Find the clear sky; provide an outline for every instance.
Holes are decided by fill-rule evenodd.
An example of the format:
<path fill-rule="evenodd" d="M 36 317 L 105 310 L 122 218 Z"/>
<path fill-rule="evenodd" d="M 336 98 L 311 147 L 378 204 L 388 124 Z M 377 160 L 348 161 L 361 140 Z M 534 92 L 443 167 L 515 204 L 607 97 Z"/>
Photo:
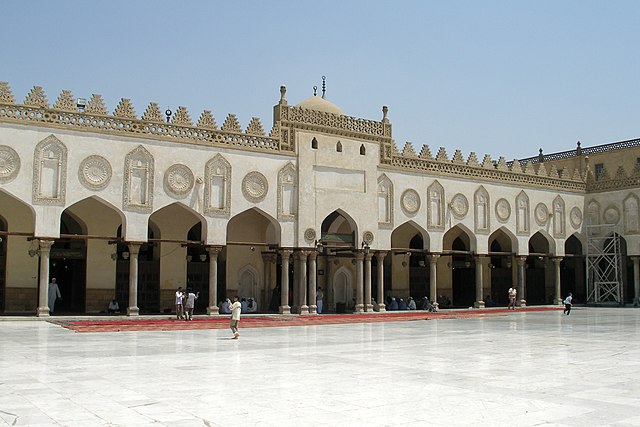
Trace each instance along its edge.
<path fill-rule="evenodd" d="M 229 112 L 237 115 L 244 129 L 253 115 L 260 118 L 267 133 L 272 126 L 272 106 L 279 100 L 279 85 L 286 84 L 288 103 L 295 104 L 312 95 L 312 86 L 321 86 L 321 75 L 327 76 L 327 98 L 352 116 L 381 120 L 381 105 L 388 105 L 394 138 L 400 150 L 410 140 L 418 153 L 425 143 L 434 155 L 442 145 L 451 157 L 456 149 L 461 149 L 465 158 L 472 152 L 510 159 L 536 155 L 540 147 L 547 153 L 575 148 L 577 139 L 587 146 L 640 137 L 640 1 L 541 0 L 531 1 L 255 1 L 151 1 L 115 0 L 3 1 L 0 7 L 0 81 L 8 81 L 18 102 L 22 102 L 33 85 L 43 86 L 52 105 L 63 88 L 71 90 L 76 97 L 90 98 L 92 93 L 102 94 L 111 112 L 121 98 L 131 98 L 139 117 L 153 100 L 163 108 L 185 105 L 195 123 L 203 109 L 211 109 L 220 126 Z"/>

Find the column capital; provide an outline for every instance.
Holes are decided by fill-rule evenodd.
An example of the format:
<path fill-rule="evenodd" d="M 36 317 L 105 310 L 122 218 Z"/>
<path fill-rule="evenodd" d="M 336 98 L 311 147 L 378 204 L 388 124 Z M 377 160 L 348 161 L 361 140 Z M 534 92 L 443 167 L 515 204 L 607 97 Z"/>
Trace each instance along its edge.
<path fill-rule="evenodd" d="M 361 250 L 357 250 L 354 254 L 355 259 L 359 261 L 361 261 L 363 260 L 365 255 L 363 251 Z"/>
<path fill-rule="evenodd" d="M 315 261 L 317 259 L 318 253 L 318 252 L 314 250 L 310 250 L 312 251 L 309 251 L 308 255 L 310 259 Z"/>
<path fill-rule="evenodd" d="M 376 257 L 379 262 L 384 260 L 384 259 L 388 253 L 388 251 L 376 251 Z"/>
<path fill-rule="evenodd" d="M 282 249 L 281 251 L 281 255 L 283 259 L 289 259 L 293 253 L 293 251 L 289 249 Z"/>
<path fill-rule="evenodd" d="M 526 263 L 527 256 L 525 255 L 516 255 L 516 258 L 515 256 L 518 265 L 520 266 L 524 266 L 525 261 Z"/>
<path fill-rule="evenodd" d="M 436 253 L 430 253 L 432 254 L 428 254 L 428 256 L 430 263 L 435 264 L 441 255 L 442 254 Z"/>
<path fill-rule="evenodd" d="M 55 240 L 49 240 L 39 239 L 39 248 L 41 252 L 49 252 L 52 246 L 55 242 Z"/>
<path fill-rule="evenodd" d="M 127 245 L 129 250 L 130 254 L 135 255 L 137 255 L 139 253 L 141 246 L 146 242 L 126 242 Z"/>
<path fill-rule="evenodd" d="M 275 263 L 277 259 L 277 253 L 269 252 L 263 252 L 262 254 L 262 258 L 264 262 L 273 263 Z"/>
<path fill-rule="evenodd" d="M 551 257 L 551 260 L 555 263 L 559 265 L 560 263 L 563 259 L 563 257 L 559 256 L 553 256 L 555 257 Z"/>
<path fill-rule="evenodd" d="M 214 245 L 210 246 L 206 246 L 206 249 L 209 254 L 211 257 L 216 256 L 220 254 L 224 248 L 223 246 L 217 246 Z"/>
<path fill-rule="evenodd" d="M 365 256 L 365 260 L 370 261 L 371 261 L 372 258 L 374 254 L 372 253 L 365 253 L 364 256 Z"/>

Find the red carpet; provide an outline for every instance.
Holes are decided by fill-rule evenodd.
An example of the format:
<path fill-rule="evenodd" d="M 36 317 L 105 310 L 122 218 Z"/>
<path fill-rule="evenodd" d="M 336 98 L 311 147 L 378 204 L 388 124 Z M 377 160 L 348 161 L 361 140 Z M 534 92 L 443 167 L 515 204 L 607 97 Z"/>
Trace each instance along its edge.
<path fill-rule="evenodd" d="M 381 314 L 335 314 L 304 316 L 294 315 L 248 316 L 242 317 L 240 324 L 242 328 L 252 328 L 338 324 L 359 323 L 391 322 L 441 319 L 450 319 L 473 318 L 523 312 L 557 311 L 563 307 L 527 307 L 512 311 L 504 309 L 489 309 L 442 311 L 435 313 L 420 311 L 389 312 Z M 181 330 L 226 329 L 229 325 L 230 315 L 223 315 L 219 317 L 199 317 L 189 322 L 178 320 L 174 318 L 152 319 L 121 319 L 107 320 L 49 321 L 77 332 L 163 331 Z"/>

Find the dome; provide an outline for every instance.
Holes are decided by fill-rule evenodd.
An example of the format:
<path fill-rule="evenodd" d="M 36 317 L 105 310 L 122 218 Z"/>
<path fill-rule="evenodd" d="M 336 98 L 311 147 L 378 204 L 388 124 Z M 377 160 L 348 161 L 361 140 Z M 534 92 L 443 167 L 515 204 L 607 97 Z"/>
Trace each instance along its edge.
<path fill-rule="evenodd" d="M 344 112 L 340 108 L 323 98 L 319 96 L 312 96 L 296 105 L 297 107 L 330 113 L 340 115 L 344 115 Z"/>

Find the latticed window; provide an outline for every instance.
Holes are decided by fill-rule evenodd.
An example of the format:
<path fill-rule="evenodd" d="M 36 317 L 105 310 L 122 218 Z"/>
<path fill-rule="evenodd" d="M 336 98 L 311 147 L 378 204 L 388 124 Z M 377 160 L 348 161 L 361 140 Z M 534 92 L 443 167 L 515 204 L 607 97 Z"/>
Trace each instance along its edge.
<path fill-rule="evenodd" d="M 336 145 L 336 151 L 338 152 L 342 152 L 343 150 L 342 144 L 339 140 Z"/>
<path fill-rule="evenodd" d="M 599 163 L 595 165 L 595 175 L 597 179 L 601 174 L 604 169 L 604 165 L 603 163 Z"/>

